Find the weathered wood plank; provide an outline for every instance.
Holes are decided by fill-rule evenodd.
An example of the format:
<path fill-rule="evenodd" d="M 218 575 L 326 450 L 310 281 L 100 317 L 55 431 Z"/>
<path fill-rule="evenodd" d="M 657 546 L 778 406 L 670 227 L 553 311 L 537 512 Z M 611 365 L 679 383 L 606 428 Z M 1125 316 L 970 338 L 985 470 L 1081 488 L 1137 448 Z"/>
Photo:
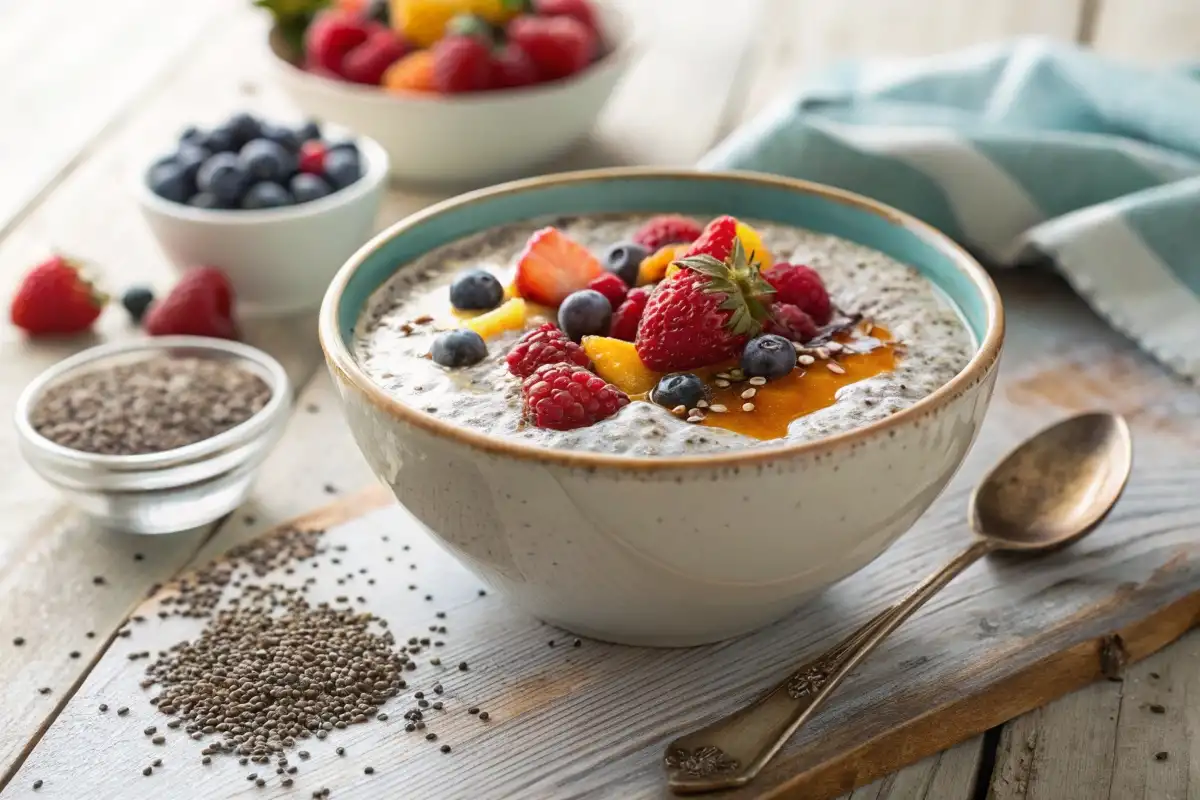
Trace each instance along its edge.
<path fill-rule="evenodd" d="M 845 795 L 841 800 L 970 800 L 978 773 L 984 744 L 982 737 L 975 737 L 940 753 L 930 756 L 895 773 Z"/>
<path fill-rule="evenodd" d="M 1001 720 L 1100 676 L 1096 636 L 1121 628 L 1133 659 L 1159 647 L 1192 622 L 1200 605 L 1200 557 L 1193 534 L 1200 502 L 1179 489 L 1195 479 L 1197 467 L 1180 441 L 1196 440 L 1199 399 L 1137 355 L 1056 283 L 1024 276 L 1005 285 L 1014 331 L 992 415 L 963 472 L 926 518 L 879 560 L 778 626 L 736 642 L 684 651 L 639 650 L 586 642 L 579 649 L 547 646 L 565 635 L 527 619 L 497 598 L 475 596 L 476 583 L 396 509 L 385 508 L 333 531 L 334 541 L 348 545 L 341 568 L 393 578 L 362 592 L 400 636 L 424 629 L 435 609 L 448 612 L 447 663 L 466 658 L 470 674 L 417 672 L 411 688 L 425 688 L 436 674 L 454 703 L 436 730 L 456 750 L 453 762 L 389 724 L 364 726 L 312 745 L 298 789 L 332 786 L 337 796 L 538 797 L 662 797 L 661 746 L 671 735 L 747 701 L 797 661 L 827 646 L 940 563 L 963 540 L 963 503 L 973 480 L 1015 440 L 1079 405 L 1109 405 L 1130 414 L 1139 460 L 1127 495 L 1104 527 L 1073 549 L 1030 564 L 996 560 L 970 570 L 889 640 L 757 784 L 731 797 L 833 797 L 960 739 L 966 741 Z M 106 653 L 11 783 L 13 793 L 38 778 L 61 787 L 86 779 L 94 797 L 146 797 L 170 785 L 203 786 L 203 796 L 225 797 L 244 785 L 244 771 L 225 759 L 202 769 L 197 744 L 173 735 L 164 749 L 147 745 L 139 731 L 154 718 L 137 683 L 138 667 L 123 658 L 130 649 L 158 649 L 187 634 L 186 626 L 148 622 Z M 276 459 L 297 463 L 308 453 L 318 475 L 328 466 L 345 476 L 362 476 L 362 464 L 348 447 L 337 416 L 326 416 L 332 394 L 323 378 L 304 395 L 320 410 L 299 415 Z M 974 771 L 977 749 L 968 744 L 943 755 L 937 770 L 902 773 L 864 795 L 934 798 L 945 783 L 957 793 Z M 98 702 L 129 704 L 134 711 L 126 722 L 96 716 Z M 475 703 L 493 712 L 486 730 L 461 711 Z M 170 765 L 147 781 L 139 768 L 156 754 Z M 391 573 L 384 556 L 410 557 L 417 570 Z M 312 499 L 317 484 L 293 475 L 294 491 Z M 1085 730 L 1061 745 L 1084 748 L 1096 737 Z M 1174 602 L 1172 610 L 1144 626 L 1134 621 Z M 83 753 L 104 751 L 105 769 L 93 769 Z M 231 526 L 220 535 L 222 546 L 245 536 Z M 355 756 L 339 760 L 329 751 L 340 743 Z M 377 769 L 371 778 L 361 772 L 367 762 Z M 432 586 L 433 604 L 419 599 Z M 406 590 L 411 573 L 420 591 Z"/>

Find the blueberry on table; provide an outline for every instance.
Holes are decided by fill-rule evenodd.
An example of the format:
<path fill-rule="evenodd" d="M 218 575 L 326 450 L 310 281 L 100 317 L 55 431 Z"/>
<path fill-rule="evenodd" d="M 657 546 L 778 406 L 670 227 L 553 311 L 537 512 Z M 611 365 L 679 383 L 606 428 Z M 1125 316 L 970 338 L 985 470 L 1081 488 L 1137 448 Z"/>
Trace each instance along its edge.
<path fill-rule="evenodd" d="M 698 407 L 698 403 L 709 398 L 709 390 L 705 383 L 696 375 L 692 373 L 672 373 L 662 377 L 650 394 L 651 401 L 661 406 L 671 409 L 682 406 L 686 409 L 692 409 Z"/>
<path fill-rule="evenodd" d="M 262 134 L 262 123 L 255 117 L 248 113 L 243 112 L 232 115 L 224 126 L 232 134 L 235 145 L 239 147 L 254 139 L 259 138 Z"/>
<path fill-rule="evenodd" d="M 358 180 L 361 176 L 361 169 L 357 151 L 352 152 L 344 149 L 327 151 L 325 158 L 325 178 L 336 189 L 345 188 Z"/>
<path fill-rule="evenodd" d="M 301 143 L 313 140 L 319 140 L 321 137 L 321 130 L 319 124 L 316 120 L 309 120 L 294 132 Z"/>
<path fill-rule="evenodd" d="M 293 205 L 294 199 L 290 192 L 281 185 L 270 181 L 262 181 L 249 186 L 241 200 L 241 208 L 248 210 L 275 208 Z"/>
<path fill-rule="evenodd" d="M 148 287 L 136 286 L 126 290 L 121 297 L 121 302 L 135 324 L 139 324 L 149 306 L 154 301 L 154 295 Z"/>
<path fill-rule="evenodd" d="M 198 192 L 187 200 L 187 205 L 198 208 L 219 210 L 220 209 L 228 209 L 232 207 L 229 203 L 223 202 L 210 192 Z"/>
<path fill-rule="evenodd" d="M 649 255 L 649 250 L 640 244 L 633 242 L 622 242 L 611 246 L 605 254 L 603 263 L 607 271 L 614 273 L 630 286 L 636 286 L 641 262 Z"/>
<path fill-rule="evenodd" d="M 316 175 L 305 173 L 298 173 L 291 178 L 289 186 L 296 203 L 306 203 L 328 195 L 333 191 L 332 187 L 322 178 Z"/>
<path fill-rule="evenodd" d="M 612 306 L 604 295 L 595 290 L 589 289 L 575 292 L 567 296 L 558 309 L 558 325 L 568 337 L 578 343 L 584 335 L 607 335 L 612 320 Z"/>
<path fill-rule="evenodd" d="M 747 377 L 760 377 L 768 379 L 780 378 L 790 373 L 796 364 L 796 352 L 792 343 L 784 337 L 772 333 L 750 340 L 744 348 L 740 364 L 742 370 Z"/>
<path fill-rule="evenodd" d="M 212 153 L 231 152 L 236 152 L 239 147 L 232 132 L 228 128 L 219 126 L 213 129 L 196 142 Z"/>
<path fill-rule="evenodd" d="M 461 310 L 490 310 L 500 305 L 504 296 L 504 290 L 498 279 L 490 273 L 481 269 L 473 269 L 460 274 L 450 286 L 450 300 L 454 308 Z"/>
<path fill-rule="evenodd" d="M 278 144 L 294 154 L 299 148 L 301 144 L 301 140 L 295 131 L 285 126 L 269 123 L 262 123 L 259 137 L 272 141 Z"/>
<path fill-rule="evenodd" d="M 487 354 L 486 344 L 481 336 L 473 330 L 463 328 L 449 331 L 441 334 L 435 339 L 431 348 L 431 359 L 439 365 L 452 368 L 470 366 L 483 360 Z"/>
<path fill-rule="evenodd" d="M 210 157 L 199 169 L 196 182 L 199 191 L 210 193 L 224 203 L 234 204 L 239 201 L 250 180 L 238 156 L 229 152 L 219 152 Z"/>
<path fill-rule="evenodd" d="M 297 160 L 294 154 L 275 141 L 260 138 L 248 142 L 238 154 L 242 166 L 251 179 L 281 183 L 289 179 L 297 170 Z"/>
<path fill-rule="evenodd" d="M 211 155 L 209 151 L 195 143 L 184 142 L 180 145 L 173 157 L 174 161 L 183 169 L 189 180 L 194 182 L 200 167 Z"/>
<path fill-rule="evenodd" d="M 159 162 L 152 166 L 147 177 L 149 187 L 155 194 L 167 200 L 178 203 L 185 203 L 194 191 L 194 184 L 188 177 L 187 173 L 183 167 L 172 159 L 168 159 Z"/>

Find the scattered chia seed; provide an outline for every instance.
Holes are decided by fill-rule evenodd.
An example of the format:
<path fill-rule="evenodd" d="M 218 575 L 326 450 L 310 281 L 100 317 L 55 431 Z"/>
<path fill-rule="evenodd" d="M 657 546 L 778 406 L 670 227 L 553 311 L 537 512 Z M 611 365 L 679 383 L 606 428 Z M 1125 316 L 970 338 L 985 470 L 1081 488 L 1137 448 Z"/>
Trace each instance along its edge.
<path fill-rule="evenodd" d="M 447 744 L 443 744 L 440 748 L 441 753 L 451 753 L 451 746 Z"/>
<path fill-rule="evenodd" d="M 490 717 L 489 713 L 485 711 L 481 711 L 478 716 L 481 721 L 487 721 Z"/>
<path fill-rule="evenodd" d="M 458 664 L 458 669 L 461 671 L 468 671 L 469 669 L 468 663 L 465 661 L 463 661 Z"/>
<path fill-rule="evenodd" d="M 38 779 L 33 782 L 32 787 L 35 790 L 39 790 L 43 785 L 43 781 L 40 779 Z"/>
<path fill-rule="evenodd" d="M 345 751 L 344 747 L 338 747 L 336 748 L 335 753 L 339 756 L 343 756 L 345 755 Z"/>
<path fill-rule="evenodd" d="M 47 390 L 30 412 L 30 424 L 41 435 L 59 445 L 80 451 L 109 455 L 130 455 L 163 452 L 208 439 L 249 419 L 266 405 L 272 394 L 269 386 L 258 376 L 226 360 L 159 356 L 128 364 L 99 369 L 76 376 Z"/>
<path fill-rule="evenodd" d="M 1151 704 L 1147 707 L 1151 713 L 1158 714 L 1165 714 L 1166 709 L 1163 705 L 1159 704 Z"/>
<path fill-rule="evenodd" d="M 154 769 L 150 766 L 146 766 L 142 771 L 143 776 L 150 776 Z"/>
<path fill-rule="evenodd" d="M 368 766 L 364 768 L 364 774 L 370 775 L 374 774 L 375 770 L 372 766 Z"/>
<path fill-rule="evenodd" d="M 572 646 L 576 648 L 581 647 L 582 643 L 581 639 L 577 638 L 576 637 L 573 641 Z"/>
<path fill-rule="evenodd" d="M 26 641 L 23 637 L 18 636 L 14 638 L 13 643 L 15 646 L 19 647 L 24 645 Z"/>
<path fill-rule="evenodd" d="M 128 707 L 120 707 L 117 711 L 118 716 L 123 716 L 128 715 L 129 711 Z"/>
<path fill-rule="evenodd" d="M 473 707 L 468 708 L 468 714 L 472 715 L 476 715 L 480 713 L 479 707 L 471 706 Z"/>
<path fill-rule="evenodd" d="M 108 711 L 108 705 L 102 702 L 99 706 L 99 711 L 103 713 Z"/>
<path fill-rule="evenodd" d="M 1158 751 L 1154 756 L 1157 761 L 1164 761 L 1168 760 L 1168 753 L 1165 751 Z"/>
<path fill-rule="evenodd" d="M 162 765 L 163 761 L 161 758 L 157 758 L 152 762 L 152 766 L 157 767 L 163 766 Z"/>
<path fill-rule="evenodd" d="M 44 695 L 48 695 L 52 691 L 50 687 L 43 687 L 38 689 L 39 694 Z"/>
<path fill-rule="evenodd" d="M 426 741 L 435 741 L 437 738 L 437 734 L 432 732 L 425 735 Z"/>

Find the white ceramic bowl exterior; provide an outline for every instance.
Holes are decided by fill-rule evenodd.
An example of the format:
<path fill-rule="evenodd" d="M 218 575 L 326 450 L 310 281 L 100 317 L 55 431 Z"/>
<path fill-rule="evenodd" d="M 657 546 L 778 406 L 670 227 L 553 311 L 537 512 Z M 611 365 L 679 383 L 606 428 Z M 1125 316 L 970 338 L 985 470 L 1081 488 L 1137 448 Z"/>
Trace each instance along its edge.
<path fill-rule="evenodd" d="M 478 183 L 518 175 L 559 155 L 586 136 L 631 60 L 632 49 L 629 32 L 623 18 L 607 7 L 602 7 L 602 19 L 612 51 L 580 74 L 558 81 L 522 89 L 446 97 L 397 94 L 313 75 L 296 67 L 281 57 L 278 40 L 272 37 L 273 63 L 281 85 L 299 107 L 311 116 L 336 123 L 376 139 L 390 155 L 392 174 L 401 180 L 430 184 Z"/>
<path fill-rule="evenodd" d="M 998 294 L 981 267 L 945 237 L 911 217 L 853 194 L 805 182 L 752 174 L 692 173 L 634 169 L 547 176 L 466 195 L 403 220 L 363 249 L 334 280 L 320 316 L 321 340 L 354 436 L 373 470 L 432 535 L 478 575 L 543 620 L 595 638 L 638 645 L 683 646 L 715 641 L 752 631 L 794 610 L 815 593 L 866 565 L 915 522 L 951 479 L 978 434 L 994 385 L 1005 325 Z M 891 250 L 936 263 L 939 284 L 964 304 L 981 345 L 967 367 L 948 383 L 907 410 L 842 434 L 768 449 L 657 459 L 545 449 L 464 429 L 392 399 L 360 369 L 347 347 L 354 316 L 370 289 L 438 235 L 455 236 L 537 208 L 552 201 L 565 214 L 626 207 L 757 215 L 791 215 L 792 224 L 839 226 L 864 238 L 889 239 Z"/>
<path fill-rule="evenodd" d="M 228 273 L 237 297 L 239 313 L 247 315 L 276 315 L 316 309 L 332 277 L 347 258 L 372 236 L 388 175 L 388 154 L 375 141 L 359 137 L 358 142 L 364 174 L 355 184 L 319 200 L 284 208 L 260 210 L 207 210 L 173 203 L 155 195 L 146 184 L 144 168 L 135 178 L 135 190 L 142 213 L 168 259 L 181 270 L 197 266 L 216 266 Z"/>

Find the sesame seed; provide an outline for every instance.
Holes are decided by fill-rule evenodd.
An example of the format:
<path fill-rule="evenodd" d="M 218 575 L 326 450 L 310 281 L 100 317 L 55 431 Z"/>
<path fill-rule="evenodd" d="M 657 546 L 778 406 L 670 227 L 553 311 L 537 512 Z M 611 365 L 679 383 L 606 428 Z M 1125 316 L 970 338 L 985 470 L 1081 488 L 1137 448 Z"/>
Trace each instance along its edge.
<path fill-rule="evenodd" d="M 832 372 L 836 374 L 845 374 L 846 370 L 835 362 L 827 362 L 826 367 Z"/>
<path fill-rule="evenodd" d="M 754 397 L 757 393 L 757 389 L 752 387 L 743 391 L 740 395 L 742 399 L 750 399 Z"/>
<path fill-rule="evenodd" d="M 798 356 L 798 363 L 805 366 L 814 364 L 815 360 L 811 355 L 803 354 Z"/>
<path fill-rule="evenodd" d="M 726 388 L 730 386 L 730 381 L 723 379 L 719 379 L 715 381 L 715 385 L 720 388 Z"/>
<path fill-rule="evenodd" d="M 694 424 L 699 423 L 703 421 L 703 417 L 694 415 L 690 416 L 686 419 L 686 422 Z"/>
<path fill-rule="evenodd" d="M 767 382 L 766 378 L 760 376 L 756 376 L 749 379 L 749 383 L 754 386 L 761 386 L 766 384 Z"/>
<path fill-rule="evenodd" d="M 710 412 L 723 413 L 727 411 L 727 407 L 722 404 L 715 404 L 709 407 Z"/>
<path fill-rule="evenodd" d="M 742 410 L 746 412 L 750 412 L 754 411 L 755 407 L 754 403 L 750 402 L 742 404 Z"/>

